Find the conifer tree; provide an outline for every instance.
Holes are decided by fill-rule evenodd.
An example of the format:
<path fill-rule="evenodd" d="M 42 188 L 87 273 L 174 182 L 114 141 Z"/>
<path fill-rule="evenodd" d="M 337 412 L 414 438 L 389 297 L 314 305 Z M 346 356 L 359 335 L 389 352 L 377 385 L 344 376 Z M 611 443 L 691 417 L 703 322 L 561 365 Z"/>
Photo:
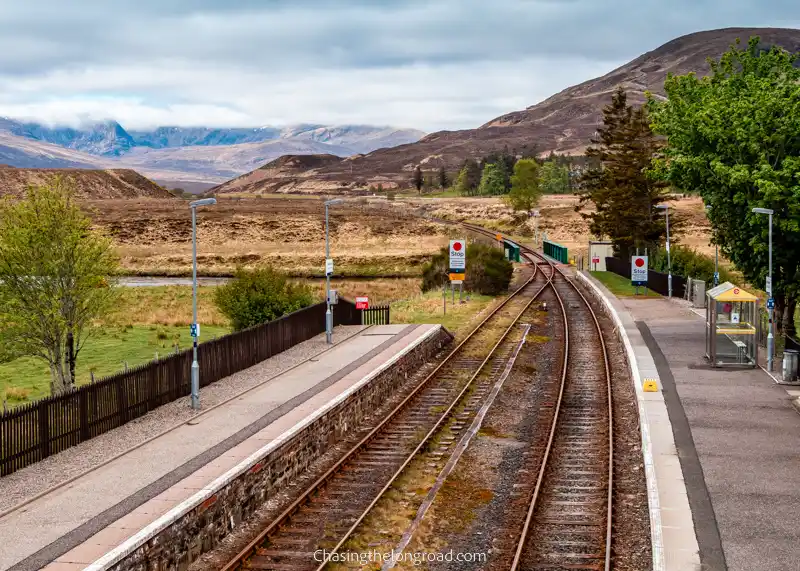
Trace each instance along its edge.
<path fill-rule="evenodd" d="M 417 166 L 414 171 L 412 180 L 414 185 L 418 192 L 421 192 L 424 184 L 424 179 L 422 171 L 420 167 L 421 166 Z"/>
<path fill-rule="evenodd" d="M 443 189 L 447 188 L 449 182 L 448 178 L 447 173 L 443 166 L 439 168 L 438 177 L 438 183 L 440 188 Z"/>
<path fill-rule="evenodd" d="M 456 184 L 457 191 L 462 195 L 468 196 L 476 194 L 481 178 L 481 169 L 477 162 L 473 159 L 467 159 L 464 164 L 459 174 Z"/>
<path fill-rule="evenodd" d="M 618 88 L 603 111 L 603 122 L 586 153 L 590 162 L 597 165 L 586 170 L 579 180 L 580 203 L 576 209 L 580 211 L 590 202 L 596 210 L 589 213 L 581 212 L 582 217 L 589 221 L 590 230 L 595 236 L 607 237 L 612 241 L 616 255 L 626 259 L 638 248 L 657 248 L 665 238 L 665 216 L 655 207 L 667 199 L 668 189 L 665 183 L 650 176 L 651 164 L 661 145 L 651 130 L 645 108 L 629 106 L 623 88 Z M 682 219 L 673 212 L 670 217 L 671 242 L 683 223 Z"/>

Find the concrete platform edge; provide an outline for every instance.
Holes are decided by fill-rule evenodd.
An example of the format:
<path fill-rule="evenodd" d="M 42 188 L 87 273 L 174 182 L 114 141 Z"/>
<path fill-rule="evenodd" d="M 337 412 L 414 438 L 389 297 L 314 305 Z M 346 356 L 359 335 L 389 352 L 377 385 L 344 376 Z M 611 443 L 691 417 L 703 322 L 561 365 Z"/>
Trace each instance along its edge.
<path fill-rule="evenodd" d="M 108 570 L 128 556 L 141 546 L 188 513 L 202 505 L 203 503 L 253 467 L 260 461 L 303 430 L 380 374 L 391 367 L 415 348 L 431 339 L 442 331 L 447 331 L 439 325 L 432 327 L 414 343 L 405 347 L 390 359 L 364 377 L 336 398 L 307 416 L 276 439 L 270 442 L 211 483 L 206 487 L 187 499 L 127 540 L 86 567 L 84 571 L 103 571 Z"/>
<path fill-rule="evenodd" d="M 611 299 L 612 294 L 605 292 L 605 288 L 583 272 L 575 272 L 578 276 L 594 293 L 603 304 L 614 323 L 625 348 L 626 356 L 637 396 L 643 457 L 648 495 L 654 571 L 671 571 L 671 565 L 667 565 L 667 551 L 676 551 L 689 552 L 689 558 L 696 569 L 700 568 L 699 548 L 696 537 L 693 532 L 693 543 L 689 545 L 668 545 L 664 538 L 657 472 L 653 449 L 651 424 L 648 413 L 648 406 L 655 405 L 666 412 L 666 407 L 661 390 L 661 384 L 657 374 L 654 361 L 630 315 L 627 311 L 615 307 Z M 648 370 L 648 378 L 655 377 L 658 382 L 659 392 L 644 394 L 642 368 Z M 670 422 L 662 418 L 660 426 L 670 428 L 659 435 L 662 441 L 666 440 L 671 449 L 676 450 Z M 638 357 L 631 340 L 631 336 L 637 337 L 637 344 L 643 354 Z M 691 520 L 691 510 L 687 500 L 681 509 L 687 511 Z M 682 496 L 687 497 L 685 485 L 681 480 L 679 485 L 683 487 Z M 640 363 L 642 358 L 649 358 L 649 363 Z"/>

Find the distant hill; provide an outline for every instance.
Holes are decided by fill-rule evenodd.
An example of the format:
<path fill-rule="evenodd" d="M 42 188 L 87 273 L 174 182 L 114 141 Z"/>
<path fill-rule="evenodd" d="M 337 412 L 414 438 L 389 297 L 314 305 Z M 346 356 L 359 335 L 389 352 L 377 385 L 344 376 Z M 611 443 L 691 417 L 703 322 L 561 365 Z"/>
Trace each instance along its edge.
<path fill-rule="evenodd" d="M 59 175 L 74 181 L 77 197 L 84 199 L 156 198 L 173 198 L 168 191 L 135 171 L 128 169 L 91 170 L 87 169 L 36 169 L 5 167 L 0 167 L 0 195 L 22 196 L 29 185 L 42 185 Z"/>
<path fill-rule="evenodd" d="M 108 161 L 82 152 L 68 149 L 52 144 L 28 139 L 0 130 L 0 163 L 18 167 L 59 168 L 94 168 L 106 165 Z"/>
<path fill-rule="evenodd" d="M 684 74 L 692 71 L 704 76 L 709 70 L 707 58 L 718 58 L 739 38 L 745 43 L 753 36 L 759 36 L 764 49 L 777 45 L 794 53 L 800 51 L 800 30 L 768 28 L 730 28 L 689 34 L 671 41 L 602 76 L 569 88 L 529 108 L 498 117 L 475 129 L 432 133 L 413 143 L 375 151 L 348 161 L 332 163 L 320 168 L 295 171 L 292 175 L 296 192 L 332 192 L 347 187 L 360 188 L 379 183 L 385 188 L 410 186 L 412 173 L 417 165 L 429 171 L 444 167 L 454 174 L 466 158 L 480 158 L 494 150 L 531 151 L 582 154 L 602 119 L 602 109 L 610 100 L 611 93 L 619 84 L 625 88 L 631 102 L 641 103 L 647 90 L 664 97 L 663 83 L 668 73 Z M 252 191 L 271 188 L 279 181 L 287 189 L 286 172 L 278 172 L 275 178 L 262 176 L 257 184 L 250 187 Z"/>
<path fill-rule="evenodd" d="M 334 154 L 338 156 L 348 156 L 420 140 L 424 133 L 416 130 L 358 125 L 331 126 L 308 124 L 287 127 L 231 128 L 184 127 L 165 126 L 148 131 L 127 130 L 114 120 L 81 127 L 52 127 L 33 122 L 24 122 L 8 118 L 0 118 L 0 160 L 19 167 L 75 167 L 98 166 L 130 167 L 154 178 L 179 181 L 207 182 L 221 182 L 246 172 L 285 154 Z M 52 151 L 55 146 L 64 151 Z"/>
<path fill-rule="evenodd" d="M 231 180 L 212 189 L 210 193 L 219 194 L 235 192 L 240 193 L 257 193 L 264 194 L 298 192 L 307 192 L 311 193 L 315 190 L 313 186 L 303 185 L 305 181 L 312 179 L 319 169 L 341 163 L 349 160 L 333 155 L 289 155 L 283 156 L 251 172 Z"/>

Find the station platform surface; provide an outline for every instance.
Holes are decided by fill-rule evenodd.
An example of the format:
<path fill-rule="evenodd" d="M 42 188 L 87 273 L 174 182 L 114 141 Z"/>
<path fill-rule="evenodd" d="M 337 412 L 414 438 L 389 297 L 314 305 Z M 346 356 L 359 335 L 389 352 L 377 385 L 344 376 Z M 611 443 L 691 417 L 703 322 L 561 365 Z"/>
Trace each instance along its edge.
<path fill-rule="evenodd" d="M 369 327 L 328 350 L 218 406 L 131 450 L 110 462 L 0 518 L 0 568 L 18 571 L 39 569 L 66 570 L 103 567 L 97 561 L 114 550 L 123 549 L 144 529 L 160 522 L 170 510 L 190 499 L 266 445 L 280 439 L 315 411 L 341 396 L 440 330 L 439 325 L 385 325 Z"/>
<path fill-rule="evenodd" d="M 786 571 L 799 569 L 800 536 L 800 415 L 792 403 L 794 389 L 779 385 L 762 369 L 714 369 L 705 360 L 705 320 L 681 300 L 630 298 L 615 299 L 616 305 L 631 316 L 653 359 L 670 422 L 691 511 L 702 569 L 741 571 Z M 661 512 L 666 537 L 669 516 Z"/>

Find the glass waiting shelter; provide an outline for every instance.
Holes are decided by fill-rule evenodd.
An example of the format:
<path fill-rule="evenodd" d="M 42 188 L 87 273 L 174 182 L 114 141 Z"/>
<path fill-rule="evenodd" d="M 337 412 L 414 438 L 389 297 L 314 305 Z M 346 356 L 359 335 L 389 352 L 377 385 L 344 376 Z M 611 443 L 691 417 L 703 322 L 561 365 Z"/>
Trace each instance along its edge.
<path fill-rule="evenodd" d="M 726 281 L 707 292 L 706 317 L 706 356 L 713 367 L 736 366 L 757 366 L 757 357 L 758 297 Z"/>

